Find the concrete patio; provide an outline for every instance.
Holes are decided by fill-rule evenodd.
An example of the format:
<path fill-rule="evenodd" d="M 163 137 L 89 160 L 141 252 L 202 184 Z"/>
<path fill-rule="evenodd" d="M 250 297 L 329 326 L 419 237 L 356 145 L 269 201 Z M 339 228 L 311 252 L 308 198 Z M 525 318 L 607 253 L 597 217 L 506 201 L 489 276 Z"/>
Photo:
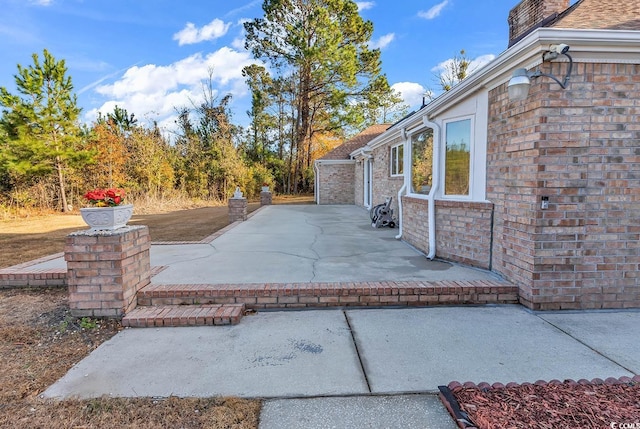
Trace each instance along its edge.
<path fill-rule="evenodd" d="M 301 427 L 393 427 L 394 422 L 402 422 L 402 428 L 455 428 L 454 423 L 434 395 L 438 386 L 454 381 L 495 382 L 633 377 L 640 373 L 640 347 L 636 339 L 640 316 L 638 311 L 586 311 L 535 313 L 517 305 L 486 305 L 388 309 L 357 309 L 343 308 L 297 311 L 258 311 L 235 326 L 127 329 L 99 347 L 45 392 L 43 396 L 55 398 L 110 396 L 236 396 L 265 399 L 260 428 Z M 251 284 L 258 282 L 306 282 L 375 279 L 415 281 L 499 281 L 491 273 L 442 262 L 433 262 L 393 237 L 398 230 L 374 230 L 369 226 L 366 212 L 355 207 L 273 206 L 262 210 L 208 244 L 152 246 L 152 265 L 164 268 L 153 279 L 153 283 L 193 282 Z"/>

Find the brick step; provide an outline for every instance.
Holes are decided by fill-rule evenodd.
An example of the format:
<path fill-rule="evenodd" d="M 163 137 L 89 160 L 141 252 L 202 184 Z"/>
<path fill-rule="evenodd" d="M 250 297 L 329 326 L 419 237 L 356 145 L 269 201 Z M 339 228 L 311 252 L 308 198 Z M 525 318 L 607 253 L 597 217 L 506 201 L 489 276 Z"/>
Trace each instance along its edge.
<path fill-rule="evenodd" d="M 140 290 L 137 297 L 138 305 L 156 306 L 165 305 L 238 304 L 243 304 L 252 309 L 324 307 L 367 306 L 415 306 L 477 304 L 515 304 L 519 303 L 518 288 L 511 284 L 496 280 L 476 280 L 472 281 L 434 281 L 370 282 L 267 284 L 151 284 Z"/>
<path fill-rule="evenodd" d="M 224 305 L 196 305 L 162 306 L 138 307 L 128 313 L 122 320 L 122 325 L 126 327 L 167 327 L 190 326 L 234 325 L 238 323 L 244 314 L 245 308 L 244 304 L 226 304 Z"/>

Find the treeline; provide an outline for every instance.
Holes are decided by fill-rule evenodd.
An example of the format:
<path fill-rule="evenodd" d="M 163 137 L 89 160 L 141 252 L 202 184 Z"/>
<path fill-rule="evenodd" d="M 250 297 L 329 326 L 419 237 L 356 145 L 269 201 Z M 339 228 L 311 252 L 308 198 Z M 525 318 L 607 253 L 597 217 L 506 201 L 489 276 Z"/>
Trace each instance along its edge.
<path fill-rule="evenodd" d="M 32 66 L 19 66 L 15 78 L 18 94 L 0 87 L 0 208 L 30 207 L 65 211 L 82 203 L 81 196 L 88 190 L 99 187 L 122 187 L 133 197 L 182 198 L 223 201 L 230 197 L 238 185 L 249 198 L 256 195 L 263 183 L 280 193 L 301 193 L 313 190 L 313 161 L 358 131 L 373 123 L 394 121 L 406 113 L 407 108 L 381 72 L 380 51 L 369 47 L 374 25 L 360 17 L 356 4 L 350 0 L 293 0 L 289 2 L 264 0 L 264 16 L 245 23 L 246 37 L 245 47 L 266 66 L 252 65 L 242 71 L 252 95 L 249 126 L 245 128 L 233 124 L 229 95 L 218 99 L 211 77 L 203 76 L 203 101 L 197 105 L 177 107 L 176 134 L 167 137 L 155 124 L 139 124 L 134 112 L 118 107 L 88 125 L 79 122 L 80 110 L 64 60 L 57 60 L 45 49 L 42 58 L 34 53 Z"/>
<path fill-rule="evenodd" d="M 4 108 L 0 122 L 0 204 L 4 209 L 29 208 L 68 211 L 83 204 L 82 195 L 90 189 L 116 187 L 125 189 L 131 199 L 144 198 L 158 199 L 187 198 L 217 202 L 225 201 L 239 185 L 248 197 L 254 197 L 264 183 L 276 187 L 273 173 L 264 166 L 248 159 L 238 143 L 242 130 L 230 123 L 229 96 L 219 100 L 207 96 L 201 105 L 179 111 L 178 130 L 174 136 L 167 136 L 154 124 L 147 126 L 140 124 L 134 114 L 116 106 L 114 111 L 100 116 L 90 125 L 81 125 L 78 119 L 80 113 L 64 61 L 58 61 L 45 49 L 42 60 L 37 54 L 33 55 L 34 64 L 28 67 L 17 66 L 16 84 L 20 95 L 14 95 L 0 87 L 0 103 Z"/>

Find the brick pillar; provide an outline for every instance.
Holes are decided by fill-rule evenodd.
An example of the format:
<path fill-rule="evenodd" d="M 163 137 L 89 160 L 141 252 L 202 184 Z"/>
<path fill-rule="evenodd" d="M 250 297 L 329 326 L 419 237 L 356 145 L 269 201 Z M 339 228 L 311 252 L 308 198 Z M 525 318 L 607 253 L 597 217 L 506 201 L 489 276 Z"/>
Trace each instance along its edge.
<path fill-rule="evenodd" d="M 267 205 L 271 205 L 272 203 L 272 194 L 271 192 L 267 190 L 268 191 L 262 191 L 260 194 L 260 200 L 261 206 Z"/>
<path fill-rule="evenodd" d="M 243 197 L 235 197 L 228 200 L 229 214 L 229 219 L 231 223 L 238 221 L 243 221 L 247 219 L 247 199 Z"/>
<path fill-rule="evenodd" d="M 65 259 L 67 263 L 67 282 L 69 290 L 69 303 L 72 315 L 80 318 L 81 316 L 119 318 L 136 307 L 138 290 L 150 283 L 150 234 L 147 226 L 127 226 L 113 231 L 98 231 L 86 230 L 75 232 L 67 236 L 65 247 Z"/>

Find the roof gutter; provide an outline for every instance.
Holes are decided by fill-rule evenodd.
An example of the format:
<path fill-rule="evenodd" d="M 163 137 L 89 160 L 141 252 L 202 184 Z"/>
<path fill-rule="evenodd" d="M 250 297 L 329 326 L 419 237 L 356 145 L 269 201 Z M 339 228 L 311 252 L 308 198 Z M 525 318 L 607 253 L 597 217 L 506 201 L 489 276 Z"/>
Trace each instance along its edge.
<path fill-rule="evenodd" d="M 406 194 L 407 186 L 407 176 L 408 174 L 406 170 L 408 165 L 407 160 L 409 153 L 406 149 L 403 152 L 403 163 L 405 167 L 404 177 L 403 184 L 397 194 L 398 206 L 399 213 L 398 214 L 398 223 L 399 233 L 394 238 L 398 240 L 402 238 L 403 232 L 403 211 L 402 198 L 403 194 Z M 407 142 L 407 137 L 406 128 L 402 128 L 400 131 L 403 140 L 406 145 Z"/>

